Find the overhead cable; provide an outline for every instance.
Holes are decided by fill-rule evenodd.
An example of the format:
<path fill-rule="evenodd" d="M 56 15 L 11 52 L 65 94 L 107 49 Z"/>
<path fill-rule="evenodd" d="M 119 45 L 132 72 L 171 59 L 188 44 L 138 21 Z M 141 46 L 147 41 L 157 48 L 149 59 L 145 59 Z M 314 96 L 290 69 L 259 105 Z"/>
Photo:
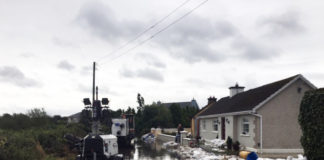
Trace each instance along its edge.
<path fill-rule="evenodd" d="M 106 58 L 111 56 L 115 53 L 124 48 L 138 39 L 146 33 L 151 30 L 164 21 L 169 17 L 172 15 L 178 10 L 190 1 L 192 0 L 186 0 L 168 14 L 146 29 L 144 30 L 133 38 L 128 41 L 114 50 L 98 59 L 96 60 L 99 61 L 100 61 Z"/>
<path fill-rule="evenodd" d="M 153 34 L 148 38 L 138 43 L 138 44 L 122 53 L 118 55 L 109 61 L 107 61 L 103 63 L 102 64 L 102 65 L 108 63 L 106 62 L 111 62 L 127 54 L 131 51 L 146 43 L 150 40 L 152 39 L 162 32 L 166 30 L 184 18 L 189 15 L 197 9 L 199 8 L 209 0 L 206 0 L 200 3 L 195 7 L 186 13 L 169 24 Z"/>

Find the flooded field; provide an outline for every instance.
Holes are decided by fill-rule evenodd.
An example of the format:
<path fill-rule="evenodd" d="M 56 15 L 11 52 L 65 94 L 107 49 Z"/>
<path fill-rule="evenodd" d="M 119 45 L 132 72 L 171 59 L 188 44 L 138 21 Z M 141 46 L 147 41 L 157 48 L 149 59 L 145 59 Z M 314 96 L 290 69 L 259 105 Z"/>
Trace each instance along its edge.
<path fill-rule="evenodd" d="M 177 155 L 174 155 L 161 148 L 162 144 L 161 142 L 157 142 L 152 144 L 146 144 L 141 142 L 137 142 L 137 143 L 133 149 L 120 149 L 120 153 L 124 155 L 125 160 L 176 160 L 180 159 L 175 156 Z"/>

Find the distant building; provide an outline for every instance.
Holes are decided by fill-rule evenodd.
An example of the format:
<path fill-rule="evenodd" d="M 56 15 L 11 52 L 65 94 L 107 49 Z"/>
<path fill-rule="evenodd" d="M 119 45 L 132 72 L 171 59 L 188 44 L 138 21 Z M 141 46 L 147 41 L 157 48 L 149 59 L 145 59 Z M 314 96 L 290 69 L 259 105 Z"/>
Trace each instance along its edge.
<path fill-rule="evenodd" d="M 172 105 L 175 104 L 175 105 L 179 105 L 181 109 L 182 108 L 191 107 L 198 109 L 199 109 L 199 107 L 195 99 L 190 100 L 192 101 L 182 102 L 173 102 L 165 103 L 157 102 L 157 104 L 164 106 L 168 108 Z"/>
<path fill-rule="evenodd" d="M 195 128 L 195 134 L 200 136 L 205 139 L 209 140 L 217 138 L 226 140 L 230 136 L 233 140 L 233 142 L 238 141 L 249 150 L 266 153 L 300 153 L 304 152 L 300 143 L 300 138 L 302 134 L 300 127 L 298 123 L 298 119 L 300 104 L 305 92 L 317 88 L 301 75 L 296 75 L 291 77 L 252 89 L 244 92 L 244 87 L 242 87 L 237 84 L 230 88 L 230 95 L 219 100 L 214 99 L 210 99 L 210 101 L 200 112 L 196 114 L 195 119 L 198 123 Z"/>
<path fill-rule="evenodd" d="M 73 114 L 67 117 L 68 119 L 68 123 L 78 123 L 80 121 L 81 117 L 81 112 L 79 112 L 74 114 Z"/>

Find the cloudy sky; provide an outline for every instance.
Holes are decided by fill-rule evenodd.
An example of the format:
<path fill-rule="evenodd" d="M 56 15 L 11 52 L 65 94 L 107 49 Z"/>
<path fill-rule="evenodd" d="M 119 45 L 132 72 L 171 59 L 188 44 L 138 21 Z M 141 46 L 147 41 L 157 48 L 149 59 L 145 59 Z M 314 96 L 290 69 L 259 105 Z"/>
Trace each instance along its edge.
<path fill-rule="evenodd" d="M 52 115 L 57 114 L 70 115 L 83 109 L 82 98 L 91 96 L 92 73 L 91 69 L 93 61 L 98 62 L 97 77 L 100 97 L 107 97 L 111 100 L 110 107 L 114 109 L 137 106 L 136 94 L 141 92 L 147 104 L 157 101 L 167 102 L 188 101 L 195 97 L 201 107 L 205 105 L 209 96 L 220 98 L 229 94 L 228 87 L 237 82 L 249 89 L 301 73 L 317 87 L 324 87 L 324 20 L 324 2 L 320 0 L 244 0 L 209 0 L 191 13 L 191 11 L 205 0 L 165 0 L 161 1 L 143 0 L 130 1 L 121 0 L 98 1 L 94 0 L 0 0 L 0 113 L 26 112 L 30 108 L 43 107 Z"/>

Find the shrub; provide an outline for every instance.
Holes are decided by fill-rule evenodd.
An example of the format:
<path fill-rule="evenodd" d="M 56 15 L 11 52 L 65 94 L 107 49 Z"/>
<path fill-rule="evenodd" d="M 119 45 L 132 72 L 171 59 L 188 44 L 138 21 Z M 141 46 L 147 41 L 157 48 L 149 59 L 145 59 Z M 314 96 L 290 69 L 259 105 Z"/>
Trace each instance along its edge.
<path fill-rule="evenodd" d="M 301 103 L 299 117 L 299 123 L 301 127 L 302 131 L 301 143 L 304 149 L 304 153 L 308 160 L 320 160 L 324 159 L 324 137 L 323 139 L 324 131 L 324 94 L 324 88 L 319 89 L 306 92 Z"/>
<path fill-rule="evenodd" d="M 237 152 L 240 151 L 240 144 L 237 140 L 233 145 L 234 152 L 235 151 Z"/>
<path fill-rule="evenodd" d="M 17 160 L 21 159 L 28 160 L 34 160 L 41 159 L 43 155 L 37 150 L 36 149 L 36 143 L 34 139 L 22 136 L 22 135 L 15 133 L 13 134 L 11 134 L 6 143 L 3 147 L 0 148 L 0 159 L 8 159 Z"/>
<path fill-rule="evenodd" d="M 228 136 L 226 143 L 227 144 L 227 148 L 228 150 L 232 150 L 232 144 L 233 146 L 232 138 Z"/>

